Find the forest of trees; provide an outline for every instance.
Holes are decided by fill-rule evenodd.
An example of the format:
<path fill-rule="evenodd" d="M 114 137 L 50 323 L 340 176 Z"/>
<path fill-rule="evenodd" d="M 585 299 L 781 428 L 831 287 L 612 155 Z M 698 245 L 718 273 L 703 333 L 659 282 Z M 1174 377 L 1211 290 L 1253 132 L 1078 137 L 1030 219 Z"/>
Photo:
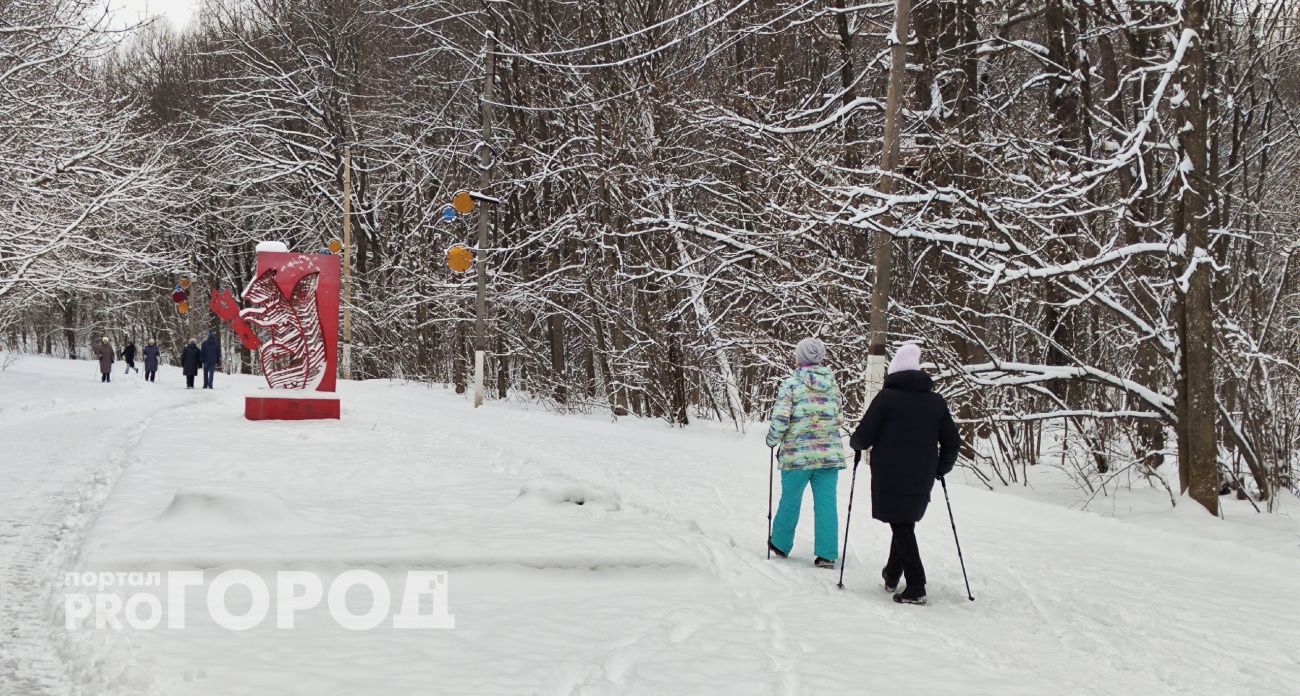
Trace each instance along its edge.
<path fill-rule="evenodd" d="M 1082 455 L 1081 485 L 1208 457 L 1212 485 L 1270 507 L 1276 491 L 1298 488 L 1300 448 L 1300 1 L 921 0 L 912 6 L 902 106 L 900 178 L 885 195 L 879 170 L 895 3 L 818 0 L 211 0 L 183 33 L 157 23 L 117 30 L 97 0 L 0 0 L 0 343 L 9 348 L 78 358 L 98 336 L 157 338 L 172 358 L 183 341 L 217 325 L 201 301 L 182 318 L 168 297 L 180 274 L 193 278 L 195 297 L 248 281 L 257 240 L 281 240 L 297 251 L 316 251 L 341 232 L 344 148 L 352 151 L 353 369 L 357 376 L 465 384 L 472 355 L 475 275 L 454 273 L 443 263 L 450 244 L 476 245 L 474 215 L 446 223 L 440 214 L 457 190 L 478 189 L 480 148 L 490 148 L 491 244 L 480 252 L 490 270 L 488 381 L 492 396 L 531 399 L 555 408 L 669 419 L 763 420 L 796 340 L 811 333 L 825 339 L 854 417 L 862 412 L 876 233 L 887 231 L 894 252 L 889 341 L 919 340 L 967 435 L 966 464 L 994 485 L 1021 482 L 1062 436 Z M 488 37 L 494 38 L 493 133 L 484 144 L 481 95 Z M 229 365 L 252 372 L 255 363 L 228 338 Z"/>

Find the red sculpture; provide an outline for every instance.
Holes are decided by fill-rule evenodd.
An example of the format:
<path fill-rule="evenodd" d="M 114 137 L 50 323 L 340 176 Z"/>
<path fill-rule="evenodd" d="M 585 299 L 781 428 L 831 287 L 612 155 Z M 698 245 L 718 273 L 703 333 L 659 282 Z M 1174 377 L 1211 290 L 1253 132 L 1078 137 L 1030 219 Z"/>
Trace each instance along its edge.
<path fill-rule="evenodd" d="M 339 257 L 327 254 L 303 254 L 280 251 L 258 251 L 255 275 L 241 295 L 245 307 L 239 311 L 229 290 L 213 291 L 210 306 L 214 313 L 228 323 L 246 347 L 257 352 L 264 376 L 273 391 L 295 391 L 299 394 L 275 393 L 247 397 L 245 415 L 251 420 L 339 418 L 339 400 L 332 396 L 336 383 L 340 272 Z M 266 330 L 266 340 L 260 339 L 253 327 Z"/>
<path fill-rule="evenodd" d="M 224 289 L 219 293 L 215 288 L 211 291 L 210 308 L 216 315 L 230 326 L 245 347 L 252 351 L 257 350 L 261 345 L 261 341 L 245 321 L 241 318 L 238 306 L 229 290 Z"/>

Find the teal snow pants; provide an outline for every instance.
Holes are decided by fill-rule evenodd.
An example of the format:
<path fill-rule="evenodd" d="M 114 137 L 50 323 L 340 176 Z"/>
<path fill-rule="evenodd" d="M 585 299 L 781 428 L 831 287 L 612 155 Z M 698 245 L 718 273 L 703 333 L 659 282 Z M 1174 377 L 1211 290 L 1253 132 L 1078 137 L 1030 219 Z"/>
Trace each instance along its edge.
<path fill-rule="evenodd" d="M 830 560 L 838 559 L 838 529 L 836 489 L 839 468 L 818 468 L 811 469 L 781 470 L 781 495 L 772 530 L 772 544 L 785 553 L 789 553 L 792 548 L 805 488 L 810 484 L 812 489 L 814 509 L 814 551 L 817 556 Z"/>

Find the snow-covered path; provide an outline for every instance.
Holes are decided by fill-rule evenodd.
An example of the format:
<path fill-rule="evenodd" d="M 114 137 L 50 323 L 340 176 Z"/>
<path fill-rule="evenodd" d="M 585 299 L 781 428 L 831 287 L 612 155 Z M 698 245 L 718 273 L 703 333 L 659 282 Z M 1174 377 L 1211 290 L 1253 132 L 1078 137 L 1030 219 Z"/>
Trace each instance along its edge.
<path fill-rule="evenodd" d="M 41 360 L 22 362 L 0 375 L 0 638 L 0 695 L 63 693 L 68 687 L 50 609 L 51 590 L 76 552 L 84 528 L 138 442 L 158 414 L 183 401 L 174 385 L 145 385 L 138 375 L 114 375 L 114 383 L 99 384 L 96 367 L 88 362 L 61 362 Z"/>
<path fill-rule="evenodd" d="M 745 436 L 708 426 L 677 431 L 660 423 L 553 415 L 492 402 L 478 411 L 443 389 L 379 382 L 344 385 L 344 420 L 336 423 L 249 423 L 241 418 L 239 389 L 254 381 L 220 376 L 217 392 L 145 392 L 129 404 L 141 414 L 167 414 L 148 425 L 95 425 L 104 448 L 66 443 L 69 457 L 115 450 L 130 461 L 85 538 L 76 568 L 96 570 L 250 569 L 267 576 L 282 568 L 333 573 L 360 566 L 395 578 L 408 569 L 448 569 L 455 630 L 350 632 L 333 625 L 323 611 L 308 614 L 294 631 L 265 626 L 237 633 L 200 621 L 185 629 L 130 632 L 101 641 L 80 638 L 63 649 L 73 681 L 88 693 L 245 694 L 755 694 L 856 693 L 1290 695 L 1300 681 L 1300 555 L 1293 525 L 1281 531 L 1214 520 L 1188 509 L 1126 522 L 958 484 L 951 486 L 977 602 L 966 601 L 941 497 L 918 530 L 931 581 L 929 608 L 899 607 L 879 587 L 886 528 L 869 520 L 866 469 L 861 472 L 844 592 L 834 588 L 835 573 L 812 569 L 808 518 L 789 561 L 765 561 L 767 457 L 759 430 Z M 286 510 L 252 507 L 231 516 L 212 509 L 164 514 L 179 489 L 240 498 L 269 491 L 284 501 Z M 35 451 L 33 420 L 13 431 Z M 841 515 L 848 499 L 848 471 L 841 479 Z M 68 427 L 51 411 L 48 428 Z M 0 427 L 14 427 L 12 415 L 0 413 Z"/>

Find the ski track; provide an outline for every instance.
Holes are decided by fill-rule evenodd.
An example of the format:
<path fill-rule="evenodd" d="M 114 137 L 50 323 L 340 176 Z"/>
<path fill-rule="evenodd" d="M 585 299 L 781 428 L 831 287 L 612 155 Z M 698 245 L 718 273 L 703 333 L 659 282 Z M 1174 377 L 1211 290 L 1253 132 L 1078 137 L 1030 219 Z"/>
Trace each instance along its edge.
<path fill-rule="evenodd" d="M 128 377 L 115 374 L 116 382 L 105 385 L 88 375 L 91 363 L 68 363 L 60 376 L 66 384 L 43 384 L 24 373 L 21 363 L 0 377 L 0 435 L 5 455 L 0 460 L 0 637 L 0 694 L 7 696 L 40 696 L 75 692 L 65 662 L 66 644 L 57 637 L 55 591 L 77 552 L 81 537 L 121 470 L 129 465 L 132 451 L 163 406 L 180 401 L 173 393 L 158 401 L 155 394 L 145 394 L 143 381 L 136 373 Z M 68 381 L 90 394 L 86 399 L 30 397 L 33 392 L 66 390 Z M 71 433 L 93 428 L 96 439 L 69 437 Z M 143 414 L 138 421 L 128 415 L 137 407 Z"/>

